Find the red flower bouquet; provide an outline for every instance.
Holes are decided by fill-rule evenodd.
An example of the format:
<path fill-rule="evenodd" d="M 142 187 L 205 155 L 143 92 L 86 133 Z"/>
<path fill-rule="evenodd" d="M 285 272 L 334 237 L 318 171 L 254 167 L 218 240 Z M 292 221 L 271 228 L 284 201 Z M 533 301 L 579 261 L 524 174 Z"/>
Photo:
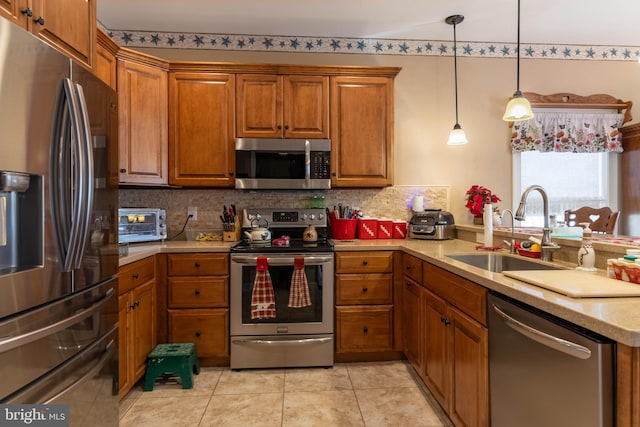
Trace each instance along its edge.
<path fill-rule="evenodd" d="M 499 197 L 492 193 L 492 191 L 482 186 L 474 185 L 466 192 L 466 201 L 465 207 L 471 212 L 474 217 L 482 217 L 483 213 L 483 205 L 489 203 L 495 203 L 502 200 Z"/>

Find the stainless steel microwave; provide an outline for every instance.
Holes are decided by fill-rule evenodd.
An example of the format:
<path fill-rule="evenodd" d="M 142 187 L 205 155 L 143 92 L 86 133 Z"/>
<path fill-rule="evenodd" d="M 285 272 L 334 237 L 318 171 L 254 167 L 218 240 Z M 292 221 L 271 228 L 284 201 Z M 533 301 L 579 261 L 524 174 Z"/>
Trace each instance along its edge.
<path fill-rule="evenodd" d="M 118 239 L 119 243 L 129 243 L 155 241 L 164 241 L 167 237 L 166 211 L 164 209 L 148 208 L 118 208 Z"/>
<path fill-rule="evenodd" d="M 236 176 L 235 185 L 236 189 L 330 189 L 330 167 L 331 141 L 327 139 L 260 139 L 236 138 L 235 143 Z"/>

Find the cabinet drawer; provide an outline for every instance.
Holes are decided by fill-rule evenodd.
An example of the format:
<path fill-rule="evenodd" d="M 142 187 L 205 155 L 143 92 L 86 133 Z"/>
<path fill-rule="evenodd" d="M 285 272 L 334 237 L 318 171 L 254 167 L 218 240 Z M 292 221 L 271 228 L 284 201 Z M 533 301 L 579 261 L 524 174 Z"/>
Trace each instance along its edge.
<path fill-rule="evenodd" d="M 349 307 L 336 307 L 337 322 L 336 335 L 336 342 L 337 352 L 351 352 L 384 351 L 392 350 L 393 338 L 392 332 L 393 328 L 392 306 L 387 305 L 383 306 Z"/>
<path fill-rule="evenodd" d="M 229 262 L 227 254 L 200 254 L 168 254 L 167 259 L 169 276 L 187 276 L 210 275 L 227 275 L 229 271 Z"/>
<path fill-rule="evenodd" d="M 423 265 L 423 283 L 424 287 L 430 290 L 482 324 L 486 326 L 486 288 L 426 262 Z"/>
<path fill-rule="evenodd" d="M 404 274 L 418 283 L 422 284 L 422 260 L 414 256 L 403 253 L 403 268 Z"/>
<path fill-rule="evenodd" d="M 341 305 L 370 304 L 392 304 L 393 289 L 392 284 L 392 274 L 384 273 L 386 274 L 340 274 L 336 275 L 336 304 Z"/>
<path fill-rule="evenodd" d="M 212 276 L 210 277 L 172 277 L 168 279 L 169 287 L 168 293 L 169 301 L 169 308 L 199 308 L 228 307 L 228 277 L 224 276 Z"/>
<path fill-rule="evenodd" d="M 340 252 L 336 253 L 336 273 L 391 273 L 393 269 L 393 252 L 389 251 L 378 251 L 374 252 Z"/>
<path fill-rule="evenodd" d="M 132 289 L 155 278 L 155 255 L 142 260 L 131 263 L 124 266 L 119 269 L 119 283 L 118 287 L 120 295 L 127 292 Z"/>
<path fill-rule="evenodd" d="M 225 357 L 229 356 L 229 309 L 208 309 L 204 310 L 194 309 L 186 309 L 184 310 L 169 310 L 169 341 L 174 343 L 187 342 L 196 342 L 197 350 L 198 357 Z"/>

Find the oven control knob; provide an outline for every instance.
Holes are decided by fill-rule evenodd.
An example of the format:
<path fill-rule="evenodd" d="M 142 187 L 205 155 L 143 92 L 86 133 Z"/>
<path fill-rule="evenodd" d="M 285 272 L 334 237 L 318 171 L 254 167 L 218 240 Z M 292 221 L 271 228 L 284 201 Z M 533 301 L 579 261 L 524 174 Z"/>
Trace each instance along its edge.
<path fill-rule="evenodd" d="M 317 220 L 321 220 L 325 217 L 324 216 L 323 214 L 319 214 L 317 218 L 319 219 Z"/>
<path fill-rule="evenodd" d="M 301 218 L 303 221 L 307 219 L 308 215 L 307 214 L 303 214 L 302 213 Z"/>
<path fill-rule="evenodd" d="M 316 215 L 315 214 L 312 214 L 308 217 L 312 220 L 315 220 L 316 219 Z"/>

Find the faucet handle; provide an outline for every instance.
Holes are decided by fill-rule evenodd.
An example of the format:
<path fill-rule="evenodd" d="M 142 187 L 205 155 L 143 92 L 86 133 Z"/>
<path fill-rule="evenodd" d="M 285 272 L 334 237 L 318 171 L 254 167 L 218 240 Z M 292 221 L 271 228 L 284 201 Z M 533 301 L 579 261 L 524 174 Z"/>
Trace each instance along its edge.
<path fill-rule="evenodd" d="M 557 251 L 557 250 L 561 249 L 560 245 L 554 242 L 548 242 L 547 244 L 543 245 L 541 245 L 541 257 L 542 261 L 552 261 L 553 252 Z"/>

